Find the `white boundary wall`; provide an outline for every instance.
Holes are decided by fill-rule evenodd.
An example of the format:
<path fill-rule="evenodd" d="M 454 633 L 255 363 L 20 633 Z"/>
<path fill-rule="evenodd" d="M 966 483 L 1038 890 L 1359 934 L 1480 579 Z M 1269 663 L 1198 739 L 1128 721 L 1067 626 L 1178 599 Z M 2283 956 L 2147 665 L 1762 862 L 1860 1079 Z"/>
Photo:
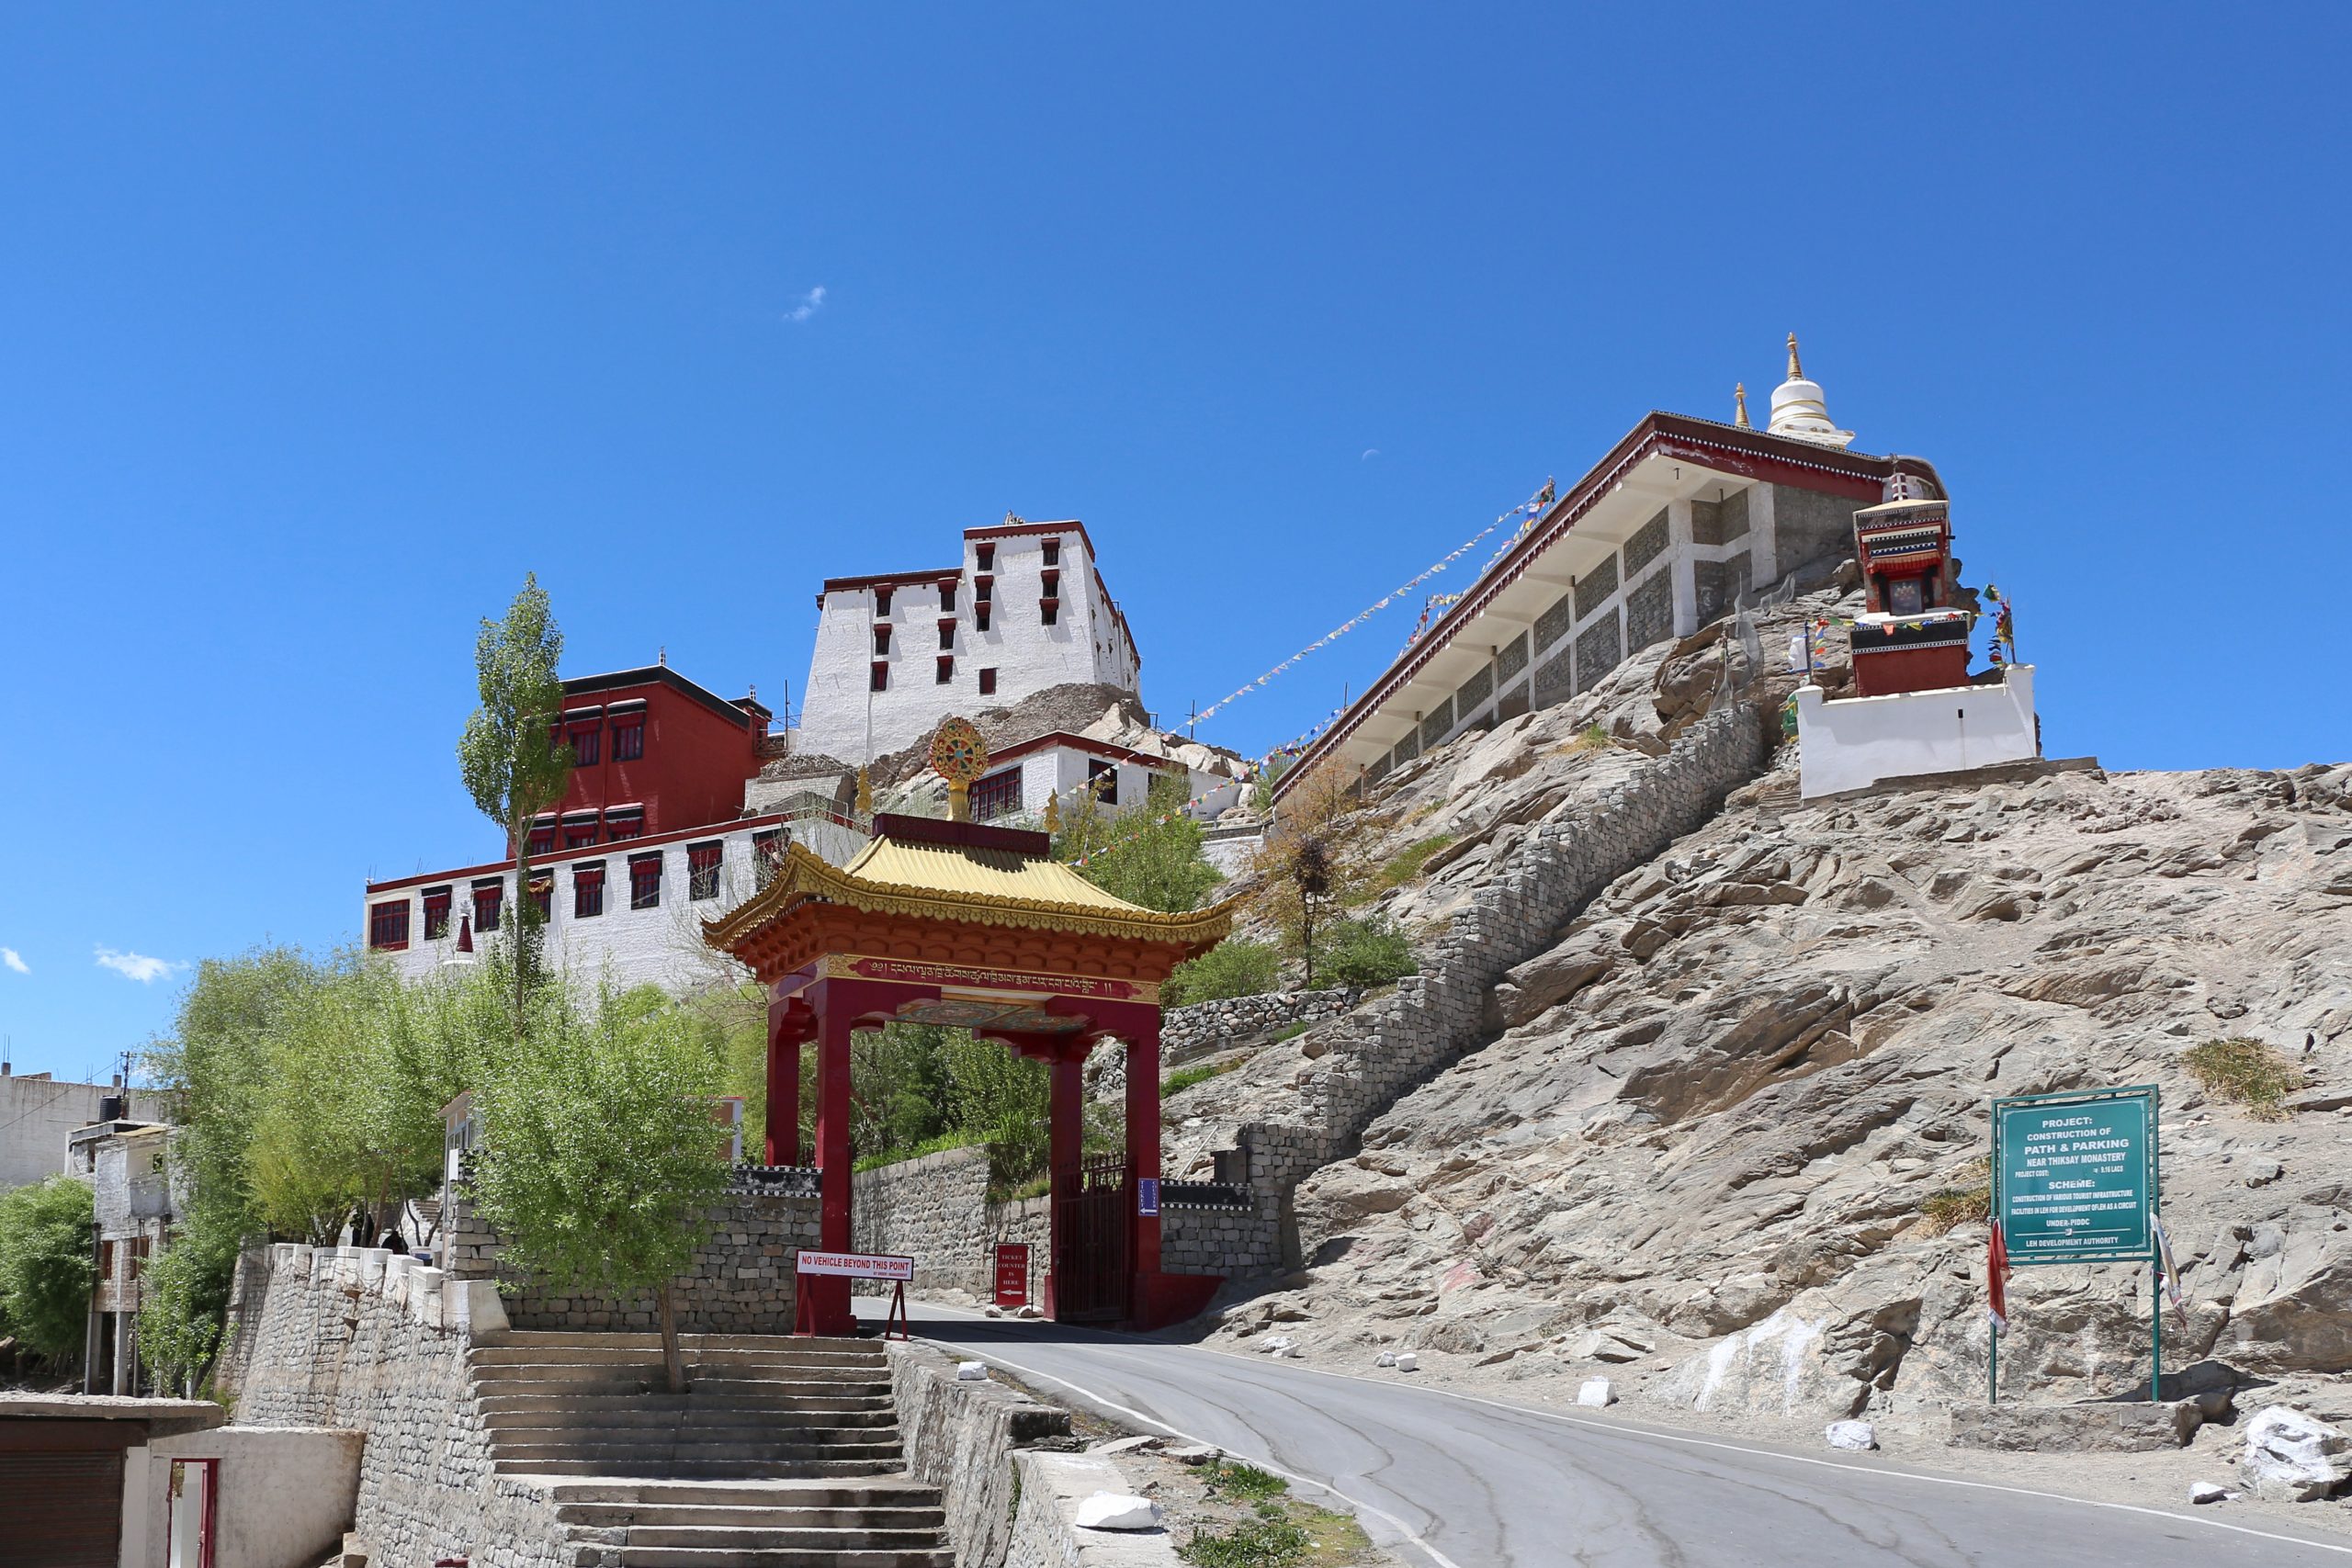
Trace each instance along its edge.
<path fill-rule="evenodd" d="M 1801 686 L 1796 694 L 1803 798 L 1808 799 L 1865 787 L 1888 779 L 1962 771 L 2032 759 L 2040 752 L 2033 692 L 2034 667 L 2011 664 L 2002 683 L 1830 700 L 1818 686 Z"/>

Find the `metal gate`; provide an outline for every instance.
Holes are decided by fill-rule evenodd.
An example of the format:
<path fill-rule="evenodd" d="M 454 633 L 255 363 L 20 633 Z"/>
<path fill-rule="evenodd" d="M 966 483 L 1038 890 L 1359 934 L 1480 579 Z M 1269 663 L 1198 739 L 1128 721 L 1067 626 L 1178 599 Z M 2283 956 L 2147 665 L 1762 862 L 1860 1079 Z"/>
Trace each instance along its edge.
<path fill-rule="evenodd" d="M 1116 1322 L 1128 1316 L 1130 1275 L 1127 1249 L 1129 1184 L 1125 1154 L 1093 1156 L 1062 1170 L 1057 1185 L 1069 1194 L 1056 1202 L 1053 1213 L 1055 1317 L 1059 1322 Z"/>

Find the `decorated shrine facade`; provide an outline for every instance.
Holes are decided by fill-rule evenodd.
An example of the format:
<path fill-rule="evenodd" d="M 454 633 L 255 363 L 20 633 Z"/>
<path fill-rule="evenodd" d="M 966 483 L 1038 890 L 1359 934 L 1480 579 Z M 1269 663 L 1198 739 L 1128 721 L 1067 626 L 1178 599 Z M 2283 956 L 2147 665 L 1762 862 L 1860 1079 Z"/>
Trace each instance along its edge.
<path fill-rule="evenodd" d="M 815 1164 L 820 1175 L 822 1248 L 845 1252 L 852 1247 L 851 1047 L 853 1033 L 902 1021 L 959 1027 L 1047 1066 L 1051 1081 L 1049 1140 L 1053 1222 L 1046 1306 L 1056 1319 L 1154 1327 L 1193 1314 L 1216 1291 L 1216 1276 L 1170 1274 L 1160 1268 L 1160 987 L 1175 964 L 1212 948 L 1231 928 L 1229 906 L 1175 915 L 1148 910 L 1115 898 L 1052 858 L 1048 835 L 970 821 L 878 815 L 872 843 L 843 867 L 790 845 L 767 887 L 724 918 L 705 923 L 705 940 L 749 966 L 769 995 L 767 1164 L 799 1164 L 801 1052 L 818 1050 Z M 1126 1047 L 1124 1153 L 1088 1159 L 1082 1146 L 1085 1060 L 1096 1046 L 1115 1040 Z M 854 1327 L 846 1280 L 803 1280 L 802 1327 L 829 1335 Z M 985 753 L 944 757 L 961 818 L 965 787 L 987 764 Z"/>
<path fill-rule="evenodd" d="M 1849 630 L 1856 695 L 1866 696 L 1966 685 L 1974 611 L 1956 605 L 1956 564 L 1952 558 L 1949 502 L 1905 497 L 1856 513 L 1854 526 L 1857 563 L 1862 575 L 1867 607 Z"/>

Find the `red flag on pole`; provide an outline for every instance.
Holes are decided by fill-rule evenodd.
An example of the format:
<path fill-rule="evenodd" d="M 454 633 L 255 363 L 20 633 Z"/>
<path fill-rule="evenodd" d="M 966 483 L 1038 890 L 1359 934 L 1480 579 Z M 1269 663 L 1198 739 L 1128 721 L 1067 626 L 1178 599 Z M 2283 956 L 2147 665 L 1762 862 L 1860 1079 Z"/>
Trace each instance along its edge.
<path fill-rule="evenodd" d="M 1991 1225 L 1987 1259 L 1988 1313 L 1996 1330 L 2006 1331 L 2008 1325 L 2006 1303 L 2006 1282 L 2010 1271 L 2003 1234 L 1998 1220 L 1995 1219 Z"/>

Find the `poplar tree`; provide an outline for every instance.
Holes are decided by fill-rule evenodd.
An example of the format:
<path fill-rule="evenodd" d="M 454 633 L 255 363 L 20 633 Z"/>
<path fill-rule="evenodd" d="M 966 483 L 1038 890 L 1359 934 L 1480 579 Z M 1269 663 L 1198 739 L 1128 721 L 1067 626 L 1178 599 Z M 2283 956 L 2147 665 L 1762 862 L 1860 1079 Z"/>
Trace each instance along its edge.
<path fill-rule="evenodd" d="M 559 805 L 568 787 L 573 759 L 571 748 L 556 737 L 563 696 L 558 670 L 563 643 L 546 591 L 530 573 L 502 620 L 482 620 L 476 649 L 480 705 L 469 718 L 458 749 L 464 785 L 480 810 L 507 833 L 516 868 L 515 894 L 502 922 L 512 955 L 514 1017 L 520 1029 L 530 987 L 538 976 L 542 919 L 529 888 L 529 831 L 536 818 Z"/>

